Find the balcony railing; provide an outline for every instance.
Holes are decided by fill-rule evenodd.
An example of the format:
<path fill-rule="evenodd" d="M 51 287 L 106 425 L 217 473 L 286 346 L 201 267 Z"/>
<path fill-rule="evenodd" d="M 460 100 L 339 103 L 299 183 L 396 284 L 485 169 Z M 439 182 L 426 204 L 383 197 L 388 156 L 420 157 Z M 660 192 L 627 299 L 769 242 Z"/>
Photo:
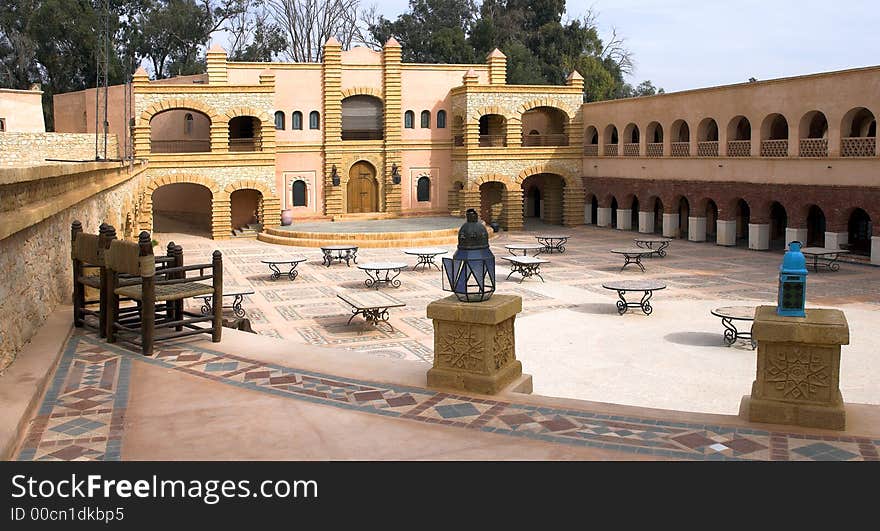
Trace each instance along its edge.
<path fill-rule="evenodd" d="M 210 139 L 202 140 L 151 140 L 151 153 L 186 153 L 211 152 Z"/>
<path fill-rule="evenodd" d="M 540 146 L 567 146 L 569 143 L 568 135 L 564 134 L 547 134 L 543 135 L 523 135 L 522 140 L 522 145 L 527 147 Z"/>
<path fill-rule="evenodd" d="M 779 140 L 763 140 L 761 143 L 761 157 L 788 157 L 788 140 L 781 139 Z"/>
<path fill-rule="evenodd" d="M 698 142 L 697 149 L 698 147 L 697 156 L 700 157 L 718 157 L 719 152 L 718 147 L 718 141 L 705 141 L 703 142 Z"/>
<path fill-rule="evenodd" d="M 876 137 L 845 137 L 841 139 L 841 157 L 871 157 L 876 156 Z"/>
<path fill-rule="evenodd" d="M 341 133 L 341 139 L 344 141 L 371 140 L 383 140 L 383 130 L 343 130 Z"/>
<path fill-rule="evenodd" d="M 663 156 L 663 142 L 659 143 L 647 143 L 647 156 L 654 158 Z"/>
<path fill-rule="evenodd" d="M 604 147 L 604 156 L 617 156 L 618 154 L 618 145 L 616 144 L 606 144 Z"/>
<path fill-rule="evenodd" d="M 597 157 L 599 153 L 599 148 L 598 144 L 588 144 L 584 146 L 584 156 L 591 157 Z"/>
<path fill-rule="evenodd" d="M 635 157 L 639 156 L 639 143 L 625 143 L 623 147 L 623 155 L 629 157 Z"/>
<path fill-rule="evenodd" d="M 812 138 L 810 139 L 800 139 L 799 144 L 799 157 L 828 157 L 828 143 L 826 138 Z"/>
<path fill-rule="evenodd" d="M 479 135 L 479 147 L 507 147 L 507 140 L 505 135 L 501 134 L 496 134 L 492 135 Z"/>
<path fill-rule="evenodd" d="M 247 152 L 260 151 L 262 150 L 261 139 L 257 138 L 230 138 L 229 141 L 228 148 L 230 152 Z"/>
<path fill-rule="evenodd" d="M 689 157 L 690 155 L 689 142 L 672 142 L 671 145 L 671 157 Z"/>
<path fill-rule="evenodd" d="M 736 140 L 727 142 L 727 157 L 751 157 L 751 140 Z"/>

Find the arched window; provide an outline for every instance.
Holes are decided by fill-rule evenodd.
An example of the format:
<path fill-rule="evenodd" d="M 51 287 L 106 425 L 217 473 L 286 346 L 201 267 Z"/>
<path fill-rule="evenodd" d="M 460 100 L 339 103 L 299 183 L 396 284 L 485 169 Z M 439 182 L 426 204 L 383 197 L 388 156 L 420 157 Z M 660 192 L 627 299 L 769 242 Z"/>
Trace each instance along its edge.
<path fill-rule="evenodd" d="M 410 129 L 414 128 L 414 112 L 412 111 L 406 111 L 404 117 L 404 127 Z"/>
<path fill-rule="evenodd" d="M 297 207 L 302 207 L 307 206 L 307 190 L 305 181 L 301 180 L 295 180 L 292 185 L 292 206 Z"/>
<path fill-rule="evenodd" d="M 303 130 L 303 117 L 301 111 L 294 111 L 292 114 L 292 130 Z"/>
<path fill-rule="evenodd" d="M 436 127 L 441 129 L 446 128 L 446 123 L 447 115 L 445 110 L 440 110 L 437 114 L 437 123 Z"/>
<path fill-rule="evenodd" d="M 417 202 L 426 202 L 430 201 L 430 181 L 429 177 L 425 176 L 420 176 L 417 182 Z"/>
<path fill-rule="evenodd" d="M 186 113 L 185 118 L 184 135 L 191 135 L 193 130 L 193 125 L 194 119 L 192 113 Z"/>
<path fill-rule="evenodd" d="M 427 110 L 423 110 L 421 113 L 420 122 L 420 128 L 430 128 L 431 117 L 431 113 Z"/>
<path fill-rule="evenodd" d="M 320 115 L 318 111 L 312 111 L 309 116 L 310 123 L 309 128 L 315 130 L 320 129 Z"/>
<path fill-rule="evenodd" d="M 276 111 L 274 115 L 274 122 L 276 130 L 285 130 L 285 117 L 284 112 L 280 111 Z"/>

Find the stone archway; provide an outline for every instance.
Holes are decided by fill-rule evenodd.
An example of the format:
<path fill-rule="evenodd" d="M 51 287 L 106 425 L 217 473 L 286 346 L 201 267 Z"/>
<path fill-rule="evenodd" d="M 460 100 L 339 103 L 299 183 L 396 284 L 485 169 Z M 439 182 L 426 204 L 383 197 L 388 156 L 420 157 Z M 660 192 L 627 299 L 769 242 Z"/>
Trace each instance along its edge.
<path fill-rule="evenodd" d="M 280 198 L 267 186 L 259 182 L 248 180 L 244 180 L 229 184 L 224 190 L 226 199 L 229 203 L 229 212 L 228 219 L 230 232 L 236 223 L 235 215 L 237 209 L 232 205 L 233 198 L 233 194 L 240 191 L 251 190 L 259 194 L 259 198 L 256 204 L 257 216 L 258 224 L 273 226 L 280 224 Z"/>
<path fill-rule="evenodd" d="M 574 226 L 584 224 L 585 214 L 585 199 L 586 193 L 583 187 L 583 181 L 566 167 L 555 164 L 539 164 L 522 170 L 514 180 L 517 190 L 522 190 L 523 184 L 529 177 L 543 174 L 555 176 L 560 181 L 561 197 L 559 208 L 561 215 L 558 222 L 565 226 Z M 547 203 L 547 193 L 542 193 L 545 203 L 545 210 L 553 207 Z M 546 211 L 553 213 L 550 209 Z"/>
<path fill-rule="evenodd" d="M 349 171 L 349 177 L 346 187 L 347 196 L 346 207 L 346 213 L 367 213 L 379 211 L 379 189 L 376 177 L 376 169 L 372 164 L 366 161 L 359 161 L 352 165 Z"/>
<path fill-rule="evenodd" d="M 225 214 L 228 210 L 228 194 L 221 190 L 215 181 L 201 176 L 183 174 L 162 176 L 151 179 L 141 192 L 141 208 L 139 214 L 139 229 L 154 233 L 154 194 L 160 187 L 177 184 L 199 185 L 210 193 L 210 210 L 204 213 L 211 219 L 207 229 L 213 239 L 221 239 L 228 238 L 231 230 L 228 226 L 228 220 L 225 215 L 218 215 L 219 212 Z M 186 205 L 186 198 L 178 198 L 171 194 L 170 198 L 165 198 L 164 207 L 173 215 L 183 215 L 190 211 L 194 213 L 200 213 L 202 209 L 189 208 L 179 209 L 173 205 L 181 204 Z M 197 188 L 193 188 L 188 191 L 196 192 Z M 162 200 L 163 193 L 158 199 Z"/>
<path fill-rule="evenodd" d="M 525 217 L 537 218 L 547 223 L 561 225 L 563 221 L 563 212 L 565 183 L 562 177 L 556 174 L 548 173 L 540 173 L 527 176 L 520 184 L 526 199 L 524 203 L 524 213 Z"/>

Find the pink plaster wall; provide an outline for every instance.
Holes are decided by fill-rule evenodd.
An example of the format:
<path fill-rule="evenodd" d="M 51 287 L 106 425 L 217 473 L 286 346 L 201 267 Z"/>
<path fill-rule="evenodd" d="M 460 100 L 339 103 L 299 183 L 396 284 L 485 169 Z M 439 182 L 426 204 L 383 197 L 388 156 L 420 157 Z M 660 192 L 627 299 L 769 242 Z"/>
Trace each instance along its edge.
<path fill-rule="evenodd" d="M 54 95 L 53 100 L 55 127 L 56 132 L 95 133 L 96 89 L 87 89 L 82 91 Z M 126 138 L 130 138 L 128 125 L 125 112 L 126 90 L 126 85 L 115 85 L 108 88 L 108 132 L 117 135 L 120 152 L 124 147 Z M 108 157 L 121 157 L 124 153 L 108 153 Z M 129 105 L 132 102 L 129 96 Z"/>
<path fill-rule="evenodd" d="M 448 190 L 452 188 L 451 170 L 452 172 L 451 149 L 436 148 L 432 150 L 407 150 L 403 152 L 401 178 L 401 198 L 403 211 L 417 212 L 444 211 L 448 210 Z M 431 193 L 429 202 L 417 202 L 416 188 L 418 179 L 423 173 L 431 178 Z"/>
<path fill-rule="evenodd" d="M 401 75 L 402 89 L 401 107 L 403 112 L 410 110 L 414 112 L 414 129 L 402 128 L 402 137 L 403 141 L 452 141 L 452 122 L 450 90 L 462 84 L 462 78 L 469 68 L 464 67 L 460 70 L 431 70 L 427 67 L 423 69 L 404 69 Z M 437 112 L 442 109 L 447 111 L 447 125 L 445 129 L 437 129 Z M 421 113 L 424 109 L 431 112 L 431 129 L 421 129 Z M 405 126 L 402 116 L 401 121 L 401 127 Z"/>
<path fill-rule="evenodd" d="M 319 151 L 301 153 L 276 153 L 276 184 L 281 200 L 281 209 L 291 208 L 295 219 L 311 218 L 323 215 L 323 179 L 322 175 L 323 157 Z M 292 207 L 292 183 L 298 179 L 305 181 L 307 188 L 307 205 L 303 207 Z"/>
<path fill-rule="evenodd" d="M 5 131 L 10 132 L 45 132 L 45 124 L 42 106 L 42 91 L 32 91 L 5 89 L 0 89 L 0 118 L 5 118 Z"/>

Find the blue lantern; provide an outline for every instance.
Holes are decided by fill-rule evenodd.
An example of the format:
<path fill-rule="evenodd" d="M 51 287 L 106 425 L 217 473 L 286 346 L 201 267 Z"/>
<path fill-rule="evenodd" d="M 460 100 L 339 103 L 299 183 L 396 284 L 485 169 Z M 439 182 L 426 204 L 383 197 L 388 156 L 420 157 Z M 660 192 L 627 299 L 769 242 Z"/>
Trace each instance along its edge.
<path fill-rule="evenodd" d="M 798 241 L 792 241 L 789 245 L 789 250 L 785 253 L 780 269 L 779 280 L 777 314 L 781 316 L 805 317 L 806 281 L 807 272 L 806 265 L 806 260 L 800 249 L 802 244 Z"/>
<path fill-rule="evenodd" d="M 489 299 L 495 291 L 495 257 L 489 248 L 488 233 L 483 225 L 479 223 L 477 214 L 474 209 L 468 209 L 466 213 L 467 222 L 460 228 L 458 238 L 458 247 L 452 258 L 443 258 L 443 290 L 453 292 L 461 302 L 481 302 Z"/>

